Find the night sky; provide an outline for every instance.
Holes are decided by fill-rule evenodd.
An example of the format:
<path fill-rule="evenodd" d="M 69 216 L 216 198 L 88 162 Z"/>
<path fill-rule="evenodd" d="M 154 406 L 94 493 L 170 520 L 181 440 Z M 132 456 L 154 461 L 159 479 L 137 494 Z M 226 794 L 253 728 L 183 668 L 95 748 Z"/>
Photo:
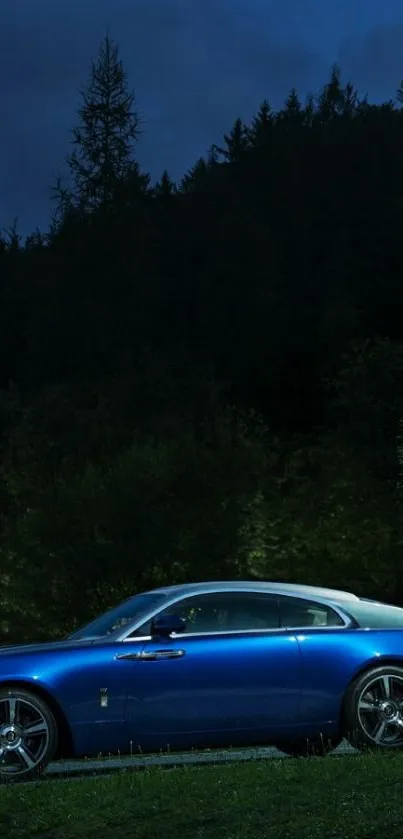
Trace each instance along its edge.
<path fill-rule="evenodd" d="M 77 90 L 87 83 L 90 64 L 109 25 L 110 36 L 118 42 L 131 89 L 135 89 L 138 108 L 143 117 L 143 134 L 136 153 L 141 164 L 156 179 L 165 167 L 176 180 L 215 142 L 220 142 L 223 133 L 229 130 L 237 115 L 249 122 L 265 97 L 278 109 L 291 87 L 295 85 L 303 98 L 326 82 L 332 62 L 341 64 L 344 82 L 351 78 L 362 94 L 367 92 L 372 102 L 392 98 L 403 75 L 403 3 L 399 0 L 0 0 L 0 227 L 9 227 L 17 215 L 21 233 L 26 233 L 38 226 L 46 231 L 49 215 L 50 189 L 57 174 L 63 174 L 65 156 L 69 149 L 69 131 L 75 123 L 78 100 Z"/>

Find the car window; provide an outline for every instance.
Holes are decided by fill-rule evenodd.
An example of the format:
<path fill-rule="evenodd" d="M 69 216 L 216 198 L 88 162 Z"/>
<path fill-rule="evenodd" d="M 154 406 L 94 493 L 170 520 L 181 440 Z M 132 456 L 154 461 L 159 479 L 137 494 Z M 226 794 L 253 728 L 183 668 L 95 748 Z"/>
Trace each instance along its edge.
<path fill-rule="evenodd" d="M 166 600 L 166 594 L 158 592 L 152 592 L 136 595 L 124 601 L 89 623 L 67 637 L 71 639 L 78 640 L 92 638 L 98 638 L 113 634 L 119 629 L 123 629 L 128 623 L 132 623 L 137 620 L 141 620 L 145 615 L 151 612 Z"/>
<path fill-rule="evenodd" d="M 196 595 L 184 599 L 159 612 L 159 616 L 172 614 L 186 620 L 186 633 L 224 632 L 231 631 L 277 629 L 279 625 L 279 617 L 278 598 L 274 595 L 250 592 L 240 593 L 224 592 L 224 593 Z M 150 635 L 150 624 L 142 626 L 135 634 Z"/>
<path fill-rule="evenodd" d="M 280 621 L 281 627 L 288 628 L 297 628 L 343 626 L 344 622 L 337 612 L 327 605 L 292 597 L 280 596 Z"/>

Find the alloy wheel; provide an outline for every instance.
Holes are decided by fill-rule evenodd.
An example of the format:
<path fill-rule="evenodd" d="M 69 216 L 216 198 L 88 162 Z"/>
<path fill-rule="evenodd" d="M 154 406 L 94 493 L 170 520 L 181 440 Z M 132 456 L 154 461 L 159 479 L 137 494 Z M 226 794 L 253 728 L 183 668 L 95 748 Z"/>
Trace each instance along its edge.
<path fill-rule="evenodd" d="M 364 735 L 377 746 L 390 747 L 396 747 L 403 746 L 403 674 L 385 672 L 375 675 L 364 685 L 357 698 L 357 718 Z"/>
<path fill-rule="evenodd" d="M 0 776 L 12 780 L 20 776 L 32 776 L 38 774 L 48 752 L 52 737 L 51 726 L 42 702 L 36 701 L 35 697 L 21 693 L 0 695 Z"/>

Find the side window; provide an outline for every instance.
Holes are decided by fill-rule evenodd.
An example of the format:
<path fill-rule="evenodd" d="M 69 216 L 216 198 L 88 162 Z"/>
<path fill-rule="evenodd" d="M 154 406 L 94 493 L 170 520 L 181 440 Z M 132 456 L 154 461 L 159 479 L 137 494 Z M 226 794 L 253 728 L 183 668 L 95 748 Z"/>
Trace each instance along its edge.
<path fill-rule="evenodd" d="M 330 627 L 343 626 L 344 623 L 340 616 L 330 607 L 326 605 L 288 596 L 280 596 L 280 619 L 281 627 L 286 628 Z"/>
<path fill-rule="evenodd" d="M 186 620 L 186 633 L 227 632 L 234 631 L 275 629 L 279 628 L 279 613 L 278 598 L 274 595 L 268 595 L 252 592 L 236 593 L 226 593 L 204 594 L 186 598 L 161 611 L 160 615 L 174 614 Z M 139 634 L 147 634 L 145 626 Z"/>

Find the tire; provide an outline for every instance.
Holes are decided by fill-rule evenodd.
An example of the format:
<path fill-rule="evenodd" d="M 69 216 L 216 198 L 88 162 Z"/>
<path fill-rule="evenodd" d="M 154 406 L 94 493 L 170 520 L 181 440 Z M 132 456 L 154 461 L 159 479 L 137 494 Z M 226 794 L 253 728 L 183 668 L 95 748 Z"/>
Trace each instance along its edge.
<path fill-rule="evenodd" d="M 33 780 L 39 777 L 53 757 L 56 751 L 58 742 L 58 730 L 56 721 L 51 710 L 45 702 L 34 693 L 15 687 L 11 686 L 0 690 L 0 782 L 12 782 Z"/>
<path fill-rule="evenodd" d="M 310 739 L 306 738 L 293 741 L 279 743 L 275 745 L 279 750 L 292 757 L 323 757 L 330 753 L 338 747 L 343 739 L 341 736 L 333 737 L 319 737 Z"/>
<path fill-rule="evenodd" d="M 398 749 L 403 748 L 403 668 L 396 666 L 391 665 L 372 668 L 360 676 L 350 685 L 345 698 L 343 727 L 346 739 L 357 749 L 364 750 L 369 748 L 388 749 Z"/>

